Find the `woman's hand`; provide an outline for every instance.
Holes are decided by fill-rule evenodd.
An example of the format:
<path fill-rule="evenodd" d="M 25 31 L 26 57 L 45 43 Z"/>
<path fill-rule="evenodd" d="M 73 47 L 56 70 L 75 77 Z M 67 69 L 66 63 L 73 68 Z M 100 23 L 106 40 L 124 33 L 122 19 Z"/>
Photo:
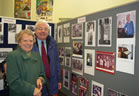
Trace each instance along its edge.
<path fill-rule="evenodd" d="M 42 79 L 43 78 L 39 77 L 36 82 L 37 83 L 37 87 L 41 92 L 42 88 Z"/>
<path fill-rule="evenodd" d="M 41 90 L 40 90 L 37 88 L 35 88 L 34 91 L 33 96 L 41 96 Z"/>

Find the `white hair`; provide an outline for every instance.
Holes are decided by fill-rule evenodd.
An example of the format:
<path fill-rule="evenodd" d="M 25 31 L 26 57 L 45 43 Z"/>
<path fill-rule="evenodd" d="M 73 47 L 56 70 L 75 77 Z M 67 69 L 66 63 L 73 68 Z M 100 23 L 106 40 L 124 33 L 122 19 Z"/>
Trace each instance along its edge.
<path fill-rule="evenodd" d="M 48 27 L 49 30 L 50 26 L 46 20 L 41 19 L 37 21 L 35 25 L 35 30 L 37 28 L 38 24 L 43 23 L 45 23 Z"/>

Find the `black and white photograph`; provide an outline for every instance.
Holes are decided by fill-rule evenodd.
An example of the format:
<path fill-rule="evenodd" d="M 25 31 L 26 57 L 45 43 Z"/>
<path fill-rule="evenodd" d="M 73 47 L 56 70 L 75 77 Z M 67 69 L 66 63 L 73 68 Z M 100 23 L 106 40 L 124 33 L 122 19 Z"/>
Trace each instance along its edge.
<path fill-rule="evenodd" d="M 71 67 L 71 47 L 65 47 L 65 66 L 70 67 Z"/>
<path fill-rule="evenodd" d="M 76 24 L 72 24 L 72 39 L 82 39 L 83 37 L 83 23 L 80 23 Z"/>
<path fill-rule="evenodd" d="M 7 57 L 8 53 L 12 51 L 14 49 L 10 48 L 0 48 L 0 63 Z"/>
<path fill-rule="evenodd" d="M 70 29 L 70 23 L 67 23 L 63 25 L 63 29 L 64 39 L 64 43 L 70 43 L 70 39 L 71 35 L 70 32 L 71 34 Z"/>
<path fill-rule="evenodd" d="M 65 69 L 63 69 L 63 87 L 69 90 L 70 84 L 70 71 L 69 71 Z"/>
<path fill-rule="evenodd" d="M 57 35 L 58 43 L 62 43 L 63 41 L 63 34 L 62 25 L 59 25 L 57 28 Z"/>
<path fill-rule="evenodd" d="M 20 24 L 9 23 L 8 26 L 8 44 L 17 44 L 16 40 L 16 36 L 22 29 L 22 25 Z"/>
<path fill-rule="evenodd" d="M 58 48 L 59 54 L 59 60 L 61 65 L 64 65 L 64 47 L 60 47 Z"/>
<path fill-rule="evenodd" d="M 83 45 L 82 41 L 73 41 L 73 52 L 72 56 L 81 57 L 82 57 L 83 53 Z"/>
<path fill-rule="evenodd" d="M 35 30 L 35 25 L 26 25 L 26 29 L 28 29 L 32 31 L 33 33 Z"/>
<path fill-rule="evenodd" d="M 78 74 L 83 75 L 83 59 L 79 58 L 72 58 L 72 72 L 74 72 Z"/>
<path fill-rule="evenodd" d="M 95 74 L 95 50 L 87 49 L 84 50 L 84 56 L 85 54 L 84 59 L 84 72 L 88 74 L 93 75 Z"/>
<path fill-rule="evenodd" d="M 85 46 L 95 46 L 96 44 L 95 45 L 96 41 L 96 20 L 92 20 L 94 21 L 89 21 L 85 23 Z"/>
<path fill-rule="evenodd" d="M 3 25 L 4 24 L 0 23 L 0 43 L 1 45 L 4 41 L 4 37 L 3 30 Z"/>
<path fill-rule="evenodd" d="M 98 46 L 104 46 L 111 47 L 112 43 L 111 36 L 112 38 L 112 17 L 106 17 L 104 18 L 98 19 Z"/>

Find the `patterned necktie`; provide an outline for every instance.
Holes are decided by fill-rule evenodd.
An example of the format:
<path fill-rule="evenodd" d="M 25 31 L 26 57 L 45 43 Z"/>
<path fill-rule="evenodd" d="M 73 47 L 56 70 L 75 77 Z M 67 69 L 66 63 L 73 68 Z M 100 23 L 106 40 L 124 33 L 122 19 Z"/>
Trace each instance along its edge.
<path fill-rule="evenodd" d="M 50 65 L 48 59 L 48 57 L 45 50 L 44 43 L 42 40 L 41 50 L 42 54 L 42 58 L 45 69 L 46 77 L 49 78 L 50 78 Z"/>

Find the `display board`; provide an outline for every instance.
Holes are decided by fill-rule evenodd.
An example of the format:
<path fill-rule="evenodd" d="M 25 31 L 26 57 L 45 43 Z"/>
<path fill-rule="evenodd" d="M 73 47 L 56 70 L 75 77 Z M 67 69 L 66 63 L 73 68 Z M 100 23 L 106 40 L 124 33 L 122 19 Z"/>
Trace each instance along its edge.
<path fill-rule="evenodd" d="M 139 68 L 138 60 L 139 52 L 138 50 L 139 46 L 138 42 L 139 42 L 138 36 L 139 26 L 138 28 L 139 22 L 139 3 L 137 0 L 136 2 L 109 9 L 75 18 L 69 21 L 61 22 L 57 24 L 57 34 L 56 32 L 60 61 L 61 66 L 62 74 L 62 80 L 63 86 L 61 90 L 64 93 L 68 96 L 138 96 L 139 82 L 138 84 L 139 78 L 139 72 L 138 68 Z"/>

